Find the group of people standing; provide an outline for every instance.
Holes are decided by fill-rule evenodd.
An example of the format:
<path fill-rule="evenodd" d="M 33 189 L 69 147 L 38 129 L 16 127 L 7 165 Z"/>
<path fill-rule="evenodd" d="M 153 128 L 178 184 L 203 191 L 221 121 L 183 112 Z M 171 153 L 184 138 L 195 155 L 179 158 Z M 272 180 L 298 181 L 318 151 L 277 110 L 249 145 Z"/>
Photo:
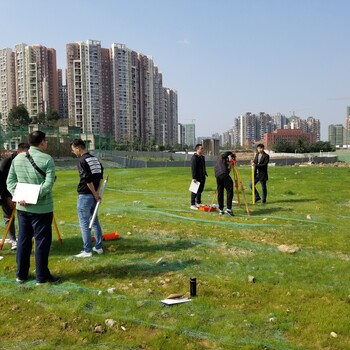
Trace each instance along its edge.
<path fill-rule="evenodd" d="M 9 157 L 3 160 L 0 165 L 0 191 L 5 223 L 6 225 L 11 214 L 16 208 L 18 220 L 18 236 L 16 241 L 14 226 L 11 226 L 9 233 L 12 250 L 16 250 L 16 261 L 17 265 L 16 278 L 17 283 L 24 283 L 29 279 L 30 257 L 32 250 L 32 240 L 35 240 L 35 275 L 37 286 L 49 282 L 59 282 L 62 277 L 52 275 L 48 266 L 48 261 L 52 238 L 52 227 L 54 203 L 52 194 L 52 190 L 56 179 L 54 159 L 46 152 L 48 145 L 48 141 L 44 132 L 34 131 L 28 136 L 28 144 L 20 144 L 17 151 Z M 78 196 L 77 207 L 78 215 L 83 241 L 83 251 L 74 257 L 79 258 L 92 257 L 92 250 L 98 254 L 103 254 L 102 241 L 102 232 L 97 215 L 92 226 L 96 240 L 95 246 L 93 248 L 89 224 L 96 205 L 100 199 L 99 190 L 103 177 L 103 167 L 99 160 L 87 151 L 85 143 L 82 139 L 75 139 L 71 144 L 71 150 L 79 158 L 78 167 L 80 180 L 77 188 Z M 20 193 L 16 196 L 23 199 L 18 199 L 15 206 L 12 199 L 18 183 L 40 185 L 40 189 L 36 203 L 32 204 L 26 202 L 26 193 Z"/>
<path fill-rule="evenodd" d="M 219 215 L 225 215 L 234 216 L 232 209 L 232 204 L 234 193 L 234 185 L 230 173 L 233 168 L 236 158 L 235 152 L 227 151 L 218 157 L 214 169 L 215 177 L 216 179 L 217 191 L 216 191 L 219 209 Z M 266 204 L 267 194 L 267 188 L 269 155 L 265 152 L 263 144 L 258 144 L 256 148 L 257 152 L 251 162 L 252 167 L 254 167 L 254 184 L 250 183 L 250 188 L 254 187 L 255 202 L 262 200 L 262 204 Z M 199 184 L 197 192 L 191 192 L 191 202 L 190 209 L 196 210 L 202 205 L 202 194 L 205 184 L 207 175 L 203 144 L 197 144 L 195 147 L 195 152 L 191 159 L 192 181 Z M 256 186 L 259 181 L 262 188 L 262 194 L 261 198 Z M 224 193 L 226 189 L 226 208 L 224 211 Z"/>

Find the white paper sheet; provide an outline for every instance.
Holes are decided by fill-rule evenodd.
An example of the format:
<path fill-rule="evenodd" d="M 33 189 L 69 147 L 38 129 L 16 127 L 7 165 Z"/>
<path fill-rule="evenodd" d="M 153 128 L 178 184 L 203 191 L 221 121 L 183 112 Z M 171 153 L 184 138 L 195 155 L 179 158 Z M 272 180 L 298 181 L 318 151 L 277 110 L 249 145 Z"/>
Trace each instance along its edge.
<path fill-rule="evenodd" d="M 198 182 L 191 181 L 190 188 L 189 186 L 189 191 L 193 193 L 197 193 L 198 191 L 199 185 L 200 187 L 200 182 L 196 181 Z"/>
<path fill-rule="evenodd" d="M 171 305 L 183 303 L 191 301 L 191 299 L 185 298 L 176 298 L 172 299 L 167 299 L 161 300 L 161 302 L 167 305 Z"/>
<path fill-rule="evenodd" d="M 17 183 L 17 185 L 12 199 L 14 202 L 18 202 L 23 200 L 28 204 L 36 204 L 37 202 L 40 191 L 41 185 L 33 184 L 21 183 Z"/>

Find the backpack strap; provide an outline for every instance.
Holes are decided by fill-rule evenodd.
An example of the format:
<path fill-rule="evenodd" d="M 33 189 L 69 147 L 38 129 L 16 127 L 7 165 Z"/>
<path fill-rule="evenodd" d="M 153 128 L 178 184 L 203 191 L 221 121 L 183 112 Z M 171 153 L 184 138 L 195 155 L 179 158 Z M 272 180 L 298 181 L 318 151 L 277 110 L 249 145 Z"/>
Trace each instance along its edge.
<path fill-rule="evenodd" d="M 34 168 L 36 170 L 45 178 L 46 178 L 46 174 L 43 170 L 39 168 L 32 157 L 27 150 L 25 158 L 26 157 L 29 160 L 31 164 Z"/>

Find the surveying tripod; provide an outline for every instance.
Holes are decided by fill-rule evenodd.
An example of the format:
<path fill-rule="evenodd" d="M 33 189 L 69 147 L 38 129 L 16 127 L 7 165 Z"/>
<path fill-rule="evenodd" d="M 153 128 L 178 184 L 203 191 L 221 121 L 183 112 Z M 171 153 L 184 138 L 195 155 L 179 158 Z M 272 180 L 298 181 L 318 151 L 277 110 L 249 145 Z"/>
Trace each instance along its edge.
<path fill-rule="evenodd" d="M 246 201 L 245 191 L 239 172 L 237 162 L 235 159 L 231 161 L 232 163 L 232 168 L 234 177 L 235 191 L 235 192 L 237 196 L 238 208 L 240 208 L 240 204 L 241 204 L 240 200 L 239 191 L 239 185 L 240 187 L 245 204 L 246 209 L 248 216 L 250 216 L 250 212 L 248 206 L 247 199 Z"/>
<path fill-rule="evenodd" d="M 11 214 L 10 218 L 6 227 L 6 229 L 0 244 L 0 249 L 1 251 L 3 247 L 8 233 L 15 216 L 16 208 L 14 208 Z M 58 228 L 55 217 L 53 215 L 53 223 L 58 237 L 58 241 L 61 245 L 62 242 L 62 239 L 60 234 Z"/>

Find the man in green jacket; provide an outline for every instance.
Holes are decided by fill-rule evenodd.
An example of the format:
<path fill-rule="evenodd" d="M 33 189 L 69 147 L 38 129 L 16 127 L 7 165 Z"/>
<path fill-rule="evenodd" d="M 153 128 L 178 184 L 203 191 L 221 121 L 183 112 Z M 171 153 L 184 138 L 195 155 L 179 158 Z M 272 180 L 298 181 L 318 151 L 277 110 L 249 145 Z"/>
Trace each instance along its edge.
<path fill-rule="evenodd" d="M 44 152 L 47 148 L 47 141 L 44 133 L 40 131 L 35 131 L 29 134 L 29 142 L 30 148 L 28 152 L 19 154 L 13 161 L 9 173 L 7 180 L 7 188 L 13 196 L 17 183 L 36 184 L 41 185 L 37 203 L 35 204 L 29 204 L 22 200 L 17 201 L 16 207 L 19 227 L 16 259 L 17 263 L 16 281 L 19 283 L 25 282 L 29 278 L 30 257 L 32 249 L 32 238 L 34 237 L 36 245 L 35 253 L 36 275 L 37 284 L 42 284 L 48 282 L 58 282 L 61 278 L 51 275 L 48 266 L 48 259 L 52 238 L 53 202 L 52 189 L 55 179 L 55 166 L 52 157 Z"/>

